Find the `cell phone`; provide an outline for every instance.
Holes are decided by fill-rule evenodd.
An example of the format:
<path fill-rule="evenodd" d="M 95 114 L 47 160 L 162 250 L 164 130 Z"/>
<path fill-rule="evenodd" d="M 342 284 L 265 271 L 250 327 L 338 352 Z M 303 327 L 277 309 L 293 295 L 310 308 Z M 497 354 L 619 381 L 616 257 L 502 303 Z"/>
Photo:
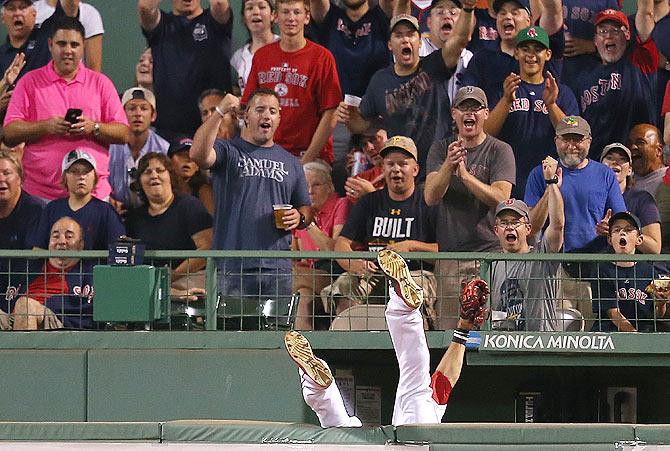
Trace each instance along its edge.
<path fill-rule="evenodd" d="M 81 109 L 70 108 L 67 111 L 64 119 L 72 124 L 76 123 L 78 120 L 79 116 L 81 116 L 83 112 Z"/>

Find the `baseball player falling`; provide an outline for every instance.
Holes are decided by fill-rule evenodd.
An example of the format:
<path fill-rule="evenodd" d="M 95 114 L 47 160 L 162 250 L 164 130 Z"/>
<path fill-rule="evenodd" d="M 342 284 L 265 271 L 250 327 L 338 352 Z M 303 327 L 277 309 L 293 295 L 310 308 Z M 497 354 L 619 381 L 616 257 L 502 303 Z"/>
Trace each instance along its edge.
<path fill-rule="evenodd" d="M 487 312 L 485 306 L 489 291 L 487 284 L 482 280 L 476 279 L 466 284 L 461 297 L 460 317 L 451 342 L 431 378 L 429 370 L 430 358 L 419 307 L 423 301 L 422 287 L 415 283 L 403 258 L 392 250 L 382 250 L 377 257 L 380 267 L 390 279 L 389 299 L 385 314 L 399 367 L 399 378 L 394 407 L 392 422 L 394 426 L 411 424 L 440 423 L 445 412 L 450 392 L 460 376 L 465 352 L 465 344 L 470 330 L 482 324 Z M 290 331 L 285 336 L 285 346 L 291 358 L 297 363 L 304 400 L 317 415 L 322 427 L 361 427 L 361 421 L 356 417 L 348 417 L 340 391 L 333 382 L 333 376 L 326 362 L 315 356 L 307 339 L 297 331 Z"/>

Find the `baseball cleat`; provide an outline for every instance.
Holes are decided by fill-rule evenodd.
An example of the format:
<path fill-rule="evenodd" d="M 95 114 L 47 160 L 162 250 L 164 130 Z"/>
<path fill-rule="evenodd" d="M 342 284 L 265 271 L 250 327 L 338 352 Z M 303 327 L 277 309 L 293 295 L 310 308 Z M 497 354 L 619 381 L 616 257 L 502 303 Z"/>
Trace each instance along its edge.
<path fill-rule="evenodd" d="M 413 279 L 406 262 L 401 256 L 392 250 L 384 249 L 378 253 L 377 259 L 380 267 L 383 271 L 391 280 L 392 286 L 408 307 L 415 309 L 419 308 L 423 301 L 423 289 Z"/>
<path fill-rule="evenodd" d="M 285 347 L 289 355 L 317 385 L 326 388 L 330 386 L 333 381 L 333 377 L 329 368 L 319 359 L 315 356 L 311 347 L 308 341 L 303 335 L 296 331 L 288 331 L 284 338 Z"/>

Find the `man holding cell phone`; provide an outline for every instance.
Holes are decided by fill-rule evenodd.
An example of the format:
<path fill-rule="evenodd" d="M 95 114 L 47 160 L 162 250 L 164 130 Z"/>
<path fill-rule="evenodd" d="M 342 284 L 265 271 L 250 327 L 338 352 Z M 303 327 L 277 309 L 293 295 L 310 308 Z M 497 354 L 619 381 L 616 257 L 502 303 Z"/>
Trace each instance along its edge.
<path fill-rule="evenodd" d="M 86 68 L 81 62 L 84 46 L 84 28 L 76 18 L 63 17 L 54 21 L 49 41 L 52 62 L 41 68 L 29 72 L 19 80 L 12 96 L 4 122 L 5 132 L 4 142 L 12 147 L 26 141 L 23 159 L 25 170 L 24 190 L 47 201 L 62 197 L 66 194 L 59 182 L 61 177 L 59 163 L 67 153 L 75 149 L 85 150 L 96 159 L 99 179 L 94 196 L 104 200 L 109 196 L 111 189 L 108 180 L 108 145 L 114 143 L 125 143 L 128 138 L 127 120 L 114 85 L 106 76 Z"/>

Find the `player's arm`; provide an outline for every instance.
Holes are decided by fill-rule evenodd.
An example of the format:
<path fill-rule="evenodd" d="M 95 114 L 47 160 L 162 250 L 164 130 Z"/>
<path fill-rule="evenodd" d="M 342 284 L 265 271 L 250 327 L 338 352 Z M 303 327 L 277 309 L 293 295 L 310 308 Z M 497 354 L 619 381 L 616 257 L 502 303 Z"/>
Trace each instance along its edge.
<path fill-rule="evenodd" d="M 545 29 L 545 30 L 549 36 L 553 35 L 561 30 L 563 26 L 563 21 L 562 4 L 561 0 L 541 0 L 542 10 L 540 20 L 540 26 Z"/>
<path fill-rule="evenodd" d="M 210 9 L 212 16 L 217 23 L 222 24 L 226 24 L 230 21 L 231 17 L 231 12 L 229 0 L 210 0 Z"/>
<path fill-rule="evenodd" d="M 330 0 L 310 0 L 310 15 L 313 20 L 318 24 L 322 23 L 329 11 L 330 7 Z"/>
<path fill-rule="evenodd" d="M 462 51 L 467 46 L 470 41 L 472 32 L 475 24 L 474 9 L 476 6 L 476 0 L 463 0 L 461 13 L 459 18 L 455 25 L 451 36 L 443 46 L 441 50 L 443 59 L 446 67 L 451 68 L 456 67 Z"/>
<path fill-rule="evenodd" d="M 650 38 L 655 26 L 654 13 L 654 0 L 637 0 L 637 10 L 635 16 L 635 25 L 639 36 L 640 42 L 645 42 Z"/>
<path fill-rule="evenodd" d="M 620 332 L 636 332 L 636 330 L 633 326 L 621 312 L 618 308 L 612 308 L 607 310 L 607 315 Z"/>
<path fill-rule="evenodd" d="M 494 182 L 490 185 L 482 182 L 473 175 L 465 168 L 464 163 L 461 163 L 458 173 L 463 183 L 470 192 L 481 202 L 491 207 L 495 207 L 502 201 L 510 198 L 512 187 L 512 183 L 505 181 L 498 181 Z"/>
<path fill-rule="evenodd" d="M 216 161 L 216 153 L 213 147 L 222 120 L 224 115 L 238 110 L 240 103 L 240 99 L 231 94 L 227 94 L 217 107 L 215 114 L 211 114 L 207 120 L 198 128 L 193 138 L 193 142 L 189 152 L 190 158 L 198 164 L 202 169 L 209 169 Z"/>
<path fill-rule="evenodd" d="M 665 114 L 664 125 L 664 142 L 668 145 L 670 145 L 670 112 L 669 112 Z M 669 88 L 668 90 L 670 93 L 670 81 L 668 84 Z"/>
<path fill-rule="evenodd" d="M 304 164 L 319 159 L 321 151 L 326 144 L 329 138 L 332 134 L 336 124 L 335 107 L 324 111 L 314 134 L 313 135 L 309 145 L 304 154 L 301 160 L 302 164 Z"/>
<path fill-rule="evenodd" d="M 161 12 L 159 7 L 161 0 L 138 0 L 138 10 L 141 26 L 145 31 L 152 31 L 157 27 L 160 21 Z"/>
<path fill-rule="evenodd" d="M 449 381 L 452 388 L 456 385 L 461 375 L 465 352 L 465 345 L 452 341 L 435 370 L 443 374 Z M 473 330 L 474 326 L 471 321 L 459 318 L 456 328 L 467 331 Z"/>

